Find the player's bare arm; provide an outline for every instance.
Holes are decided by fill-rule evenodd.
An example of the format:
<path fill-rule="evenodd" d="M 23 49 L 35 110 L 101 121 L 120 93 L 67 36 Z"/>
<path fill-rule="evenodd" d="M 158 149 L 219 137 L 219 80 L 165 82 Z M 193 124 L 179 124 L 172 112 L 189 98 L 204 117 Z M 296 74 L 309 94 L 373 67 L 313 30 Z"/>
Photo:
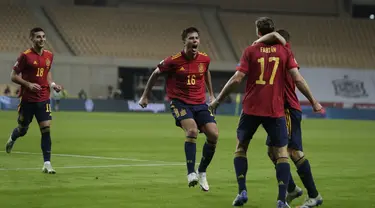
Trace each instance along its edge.
<path fill-rule="evenodd" d="M 21 75 L 16 72 L 17 71 L 12 70 L 11 75 L 11 81 L 22 86 L 27 88 L 34 92 L 37 91 L 41 90 L 41 86 L 40 85 L 35 83 L 31 83 L 23 79 Z"/>
<path fill-rule="evenodd" d="M 60 92 L 62 88 L 59 84 L 58 86 L 54 81 L 53 83 L 52 74 L 50 70 L 47 75 L 47 79 L 49 86 L 55 90 L 56 92 Z"/>
<path fill-rule="evenodd" d="M 246 74 L 240 71 L 236 71 L 236 72 L 229 80 L 224 87 L 215 100 L 210 103 L 210 108 L 215 111 L 219 104 L 220 103 L 232 92 L 239 86 Z"/>
<path fill-rule="evenodd" d="M 304 96 L 308 99 L 312 106 L 315 112 L 317 112 L 322 111 L 322 107 L 319 102 L 315 99 L 307 83 L 303 77 L 300 73 L 297 67 L 292 69 L 290 69 L 289 72 L 291 75 L 296 85 L 296 86 Z"/>
<path fill-rule="evenodd" d="M 161 72 L 159 68 L 156 68 L 151 75 L 148 80 L 144 91 L 140 99 L 139 104 L 142 108 L 143 108 L 147 107 L 148 103 L 148 97 L 150 93 L 152 88 L 155 84 L 158 78 L 161 74 Z"/>
<path fill-rule="evenodd" d="M 283 37 L 277 32 L 274 32 L 267 34 L 261 37 L 252 44 L 254 44 L 262 42 L 262 43 L 266 43 L 278 41 L 279 42 L 283 45 L 286 45 L 287 42 L 284 37 Z"/>
<path fill-rule="evenodd" d="M 209 94 L 209 102 L 211 102 L 215 99 L 213 90 L 212 83 L 211 74 L 209 70 L 206 71 L 205 79 L 206 87 Z"/>

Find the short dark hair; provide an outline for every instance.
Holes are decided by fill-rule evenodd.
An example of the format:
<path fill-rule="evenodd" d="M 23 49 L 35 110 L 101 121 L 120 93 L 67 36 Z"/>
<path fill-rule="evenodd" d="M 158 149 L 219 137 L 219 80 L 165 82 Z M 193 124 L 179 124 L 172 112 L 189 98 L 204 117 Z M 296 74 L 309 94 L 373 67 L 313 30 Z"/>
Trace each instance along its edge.
<path fill-rule="evenodd" d="M 39 27 L 36 27 L 30 30 L 30 32 L 29 37 L 33 37 L 34 33 L 39 32 L 44 32 L 44 30 L 43 29 Z"/>
<path fill-rule="evenodd" d="M 280 29 L 275 32 L 279 33 L 288 43 L 290 40 L 290 36 L 289 32 L 283 29 Z"/>
<path fill-rule="evenodd" d="M 274 31 L 275 30 L 274 23 L 272 19 L 268 17 L 261 17 L 257 19 L 255 23 L 259 33 L 262 35 L 265 35 Z"/>
<path fill-rule="evenodd" d="M 193 27 L 189 27 L 185 29 L 184 29 L 181 34 L 181 37 L 183 41 L 187 38 L 188 34 L 195 32 L 198 33 L 199 36 L 199 30 L 197 28 Z"/>

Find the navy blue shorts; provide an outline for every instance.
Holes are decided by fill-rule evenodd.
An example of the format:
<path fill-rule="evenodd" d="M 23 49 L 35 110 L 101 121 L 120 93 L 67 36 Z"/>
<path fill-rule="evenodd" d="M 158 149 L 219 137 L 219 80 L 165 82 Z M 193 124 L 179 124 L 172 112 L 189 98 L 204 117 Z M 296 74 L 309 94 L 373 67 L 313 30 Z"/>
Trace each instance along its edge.
<path fill-rule="evenodd" d="M 286 124 L 288 132 L 288 137 L 289 141 L 288 144 L 288 148 L 291 148 L 296 150 L 303 151 L 302 140 L 301 124 L 302 118 L 302 112 L 298 110 L 292 108 L 289 108 L 285 109 L 286 120 Z M 269 145 L 270 147 L 271 141 L 269 135 L 267 138 L 267 145 Z"/>
<path fill-rule="evenodd" d="M 247 115 L 242 112 L 237 130 L 237 137 L 240 142 L 250 142 L 258 127 L 262 124 L 263 128 L 266 130 L 267 134 L 271 136 L 270 143 L 271 146 L 282 147 L 288 145 L 288 136 L 285 117 L 276 118 L 259 116 Z"/>
<path fill-rule="evenodd" d="M 187 104 L 179 100 L 175 99 L 174 99 L 170 102 L 170 106 L 172 113 L 172 114 L 175 119 L 176 126 L 182 127 L 181 126 L 181 121 L 185 119 L 194 119 L 198 127 L 199 128 L 208 123 L 216 123 L 215 118 L 211 111 L 209 109 L 207 104 L 197 104 L 195 105 L 191 104 Z"/>
<path fill-rule="evenodd" d="M 51 109 L 50 100 L 45 100 L 47 101 L 39 102 L 29 102 L 21 101 L 18 108 L 18 115 L 19 113 L 18 120 L 18 124 L 27 128 L 32 121 L 34 116 L 36 117 L 38 123 L 49 120 L 52 120 L 51 113 Z"/>

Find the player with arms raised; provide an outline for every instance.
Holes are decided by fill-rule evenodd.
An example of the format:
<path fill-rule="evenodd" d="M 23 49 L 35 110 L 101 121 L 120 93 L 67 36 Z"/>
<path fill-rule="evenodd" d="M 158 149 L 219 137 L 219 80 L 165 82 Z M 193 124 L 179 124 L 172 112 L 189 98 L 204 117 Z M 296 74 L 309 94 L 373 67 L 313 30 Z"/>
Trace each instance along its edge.
<path fill-rule="evenodd" d="M 6 145 L 6 152 L 10 153 L 17 139 L 25 135 L 34 116 L 35 116 L 40 128 L 41 134 L 41 147 L 43 154 L 44 161 L 43 172 L 53 174 L 55 173 L 50 161 L 51 157 L 51 143 L 50 128 L 52 117 L 51 117 L 50 94 L 50 89 L 52 88 L 56 91 L 60 91 L 61 87 L 53 82 L 52 78 L 51 69 L 53 58 L 52 52 L 44 49 L 46 38 L 45 31 L 41 28 L 33 28 L 30 32 L 30 38 L 33 44 L 33 47 L 21 53 L 11 73 L 11 80 L 15 83 L 21 85 L 21 90 L 20 95 L 21 99 L 18 111 L 18 126 L 13 131 Z"/>
<path fill-rule="evenodd" d="M 228 82 L 218 96 L 217 99 L 210 104 L 211 109 L 215 109 L 234 88 L 239 85 L 245 76 L 249 77 L 247 79 L 245 96 L 243 100 L 243 109 L 237 130 L 237 143 L 234 162 L 238 185 L 238 194 L 233 202 L 233 206 L 241 206 L 247 202 L 246 176 L 248 165 L 246 154 L 249 144 L 258 127 L 262 124 L 267 133 L 271 139 L 271 146 L 273 147 L 276 158 L 276 175 L 278 182 L 278 189 L 277 208 L 289 207 L 286 202 L 286 190 L 289 180 L 290 168 L 287 149 L 288 139 L 286 123 L 284 111 L 284 91 L 286 76 L 287 72 L 291 74 L 298 87 L 310 101 L 313 105 L 315 110 L 320 110 L 321 106 L 315 101 L 305 81 L 298 71 L 298 66 L 290 50 L 280 44 L 270 45 L 262 43 L 257 44 L 246 48 L 237 67 L 237 71 Z M 256 30 L 258 36 L 262 36 L 274 31 L 274 23 L 269 17 L 261 17 L 256 22 Z"/>
<path fill-rule="evenodd" d="M 299 175 L 304 185 L 308 192 L 308 197 L 304 203 L 300 208 L 307 208 L 319 206 L 323 203 L 323 199 L 317 190 L 315 184 L 311 170 L 310 164 L 303 151 L 302 140 L 302 132 L 301 128 L 302 112 L 298 98 L 295 91 L 295 84 L 291 76 L 287 75 L 285 90 L 285 111 L 289 136 L 288 151 L 290 157 L 296 166 L 298 175 Z M 285 30 L 279 30 L 276 32 L 270 33 L 258 39 L 254 44 L 261 42 L 268 43 L 278 41 L 290 49 L 290 34 Z M 303 194 L 302 189 L 295 184 L 291 172 L 290 175 L 290 179 L 287 190 L 287 203 L 291 203 L 296 198 L 300 197 Z M 269 146 L 269 155 L 274 164 L 276 162 L 272 153 L 273 152 Z M 267 143 L 271 142 L 269 136 L 267 139 Z"/>
<path fill-rule="evenodd" d="M 214 97 L 209 69 L 210 59 L 207 54 L 198 51 L 200 41 L 198 28 L 190 27 L 184 30 L 181 35 L 184 45 L 184 49 L 180 52 L 163 60 L 153 72 L 148 81 L 145 89 L 139 103 L 142 107 L 146 107 L 148 103 L 148 96 L 158 77 L 163 74 L 167 75 L 166 89 L 168 98 L 171 100 L 171 109 L 177 125 L 185 131 L 185 151 L 187 167 L 187 177 L 189 187 L 194 186 L 199 182 L 201 189 L 205 191 L 209 191 L 206 175 L 206 170 L 214 155 L 218 138 L 218 129 L 213 115 L 210 111 L 206 102 L 205 88 L 207 87 L 211 101 Z M 205 134 L 207 139 L 203 147 L 202 159 L 196 174 L 195 168 L 196 150 L 196 140 L 199 130 Z"/>

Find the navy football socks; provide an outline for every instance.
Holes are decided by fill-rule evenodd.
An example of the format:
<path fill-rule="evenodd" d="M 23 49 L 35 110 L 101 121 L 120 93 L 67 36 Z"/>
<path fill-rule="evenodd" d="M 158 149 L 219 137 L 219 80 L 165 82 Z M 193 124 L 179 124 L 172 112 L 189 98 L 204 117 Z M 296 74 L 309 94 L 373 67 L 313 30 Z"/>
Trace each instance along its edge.
<path fill-rule="evenodd" d="M 305 160 L 297 167 L 297 172 L 299 175 L 302 181 L 308 192 L 309 197 L 311 198 L 315 198 L 318 196 L 318 192 L 316 188 L 312 174 L 310 165 L 308 160 L 307 159 L 303 159 Z"/>
<path fill-rule="evenodd" d="M 296 186 L 295 182 L 294 181 L 291 173 L 289 173 L 289 178 L 288 189 L 287 187 L 288 192 L 293 192 L 295 190 Z"/>
<path fill-rule="evenodd" d="M 295 183 L 292 175 L 290 171 L 289 174 L 289 181 L 287 189 L 288 192 L 293 192 L 295 190 L 296 186 L 296 185 Z M 276 161 L 272 160 L 272 161 L 275 166 L 275 170 L 276 168 Z"/>
<path fill-rule="evenodd" d="M 20 132 L 17 126 L 13 131 L 11 135 L 11 139 L 14 141 L 16 141 L 20 136 Z"/>
<path fill-rule="evenodd" d="M 245 155 L 240 156 L 236 155 L 234 159 L 234 163 L 238 185 L 238 193 L 240 194 L 243 190 L 247 190 L 246 185 L 246 176 L 248 167 L 248 163 L 247 159 Z"/>
<path fill-rule="evenodd" d="M 196 152 L 196 138 L 187 137 L 185 141 L 185 152 L 187 168 L 188 174 L 195 172 L 195 168 Z"/>
<path fill-rule="evenodd" d="M 206 141 L 203 147 L 202 156 L 202 157 L 198 170 L 198 172 L 206 172 L 206 170 L 212 160 L 213 157 L 215 153 L 216 145 L 217 144 L 208 143 L 210 142 Z"/>
<path fill-rule="evenodd" d="M 43 127 L 40 129 L 41 131 L 42 136 L 41 141 L 41 147 L 43 154 L 44 162 L 49 161 L 50 161 L 51 155 L 51 145 L 50 128 L 48 127 Z"/>
<path fill-rule="evenodd" d="M 276 164 L 276 175 L 278 183 L 279 191 L 278 196 L 278 200 L 285 202 L 286 198 L 286 194 L 288 182 L 289 182 L 290 174 L 290 166 L 288 162 L 280 162 Z"/>

